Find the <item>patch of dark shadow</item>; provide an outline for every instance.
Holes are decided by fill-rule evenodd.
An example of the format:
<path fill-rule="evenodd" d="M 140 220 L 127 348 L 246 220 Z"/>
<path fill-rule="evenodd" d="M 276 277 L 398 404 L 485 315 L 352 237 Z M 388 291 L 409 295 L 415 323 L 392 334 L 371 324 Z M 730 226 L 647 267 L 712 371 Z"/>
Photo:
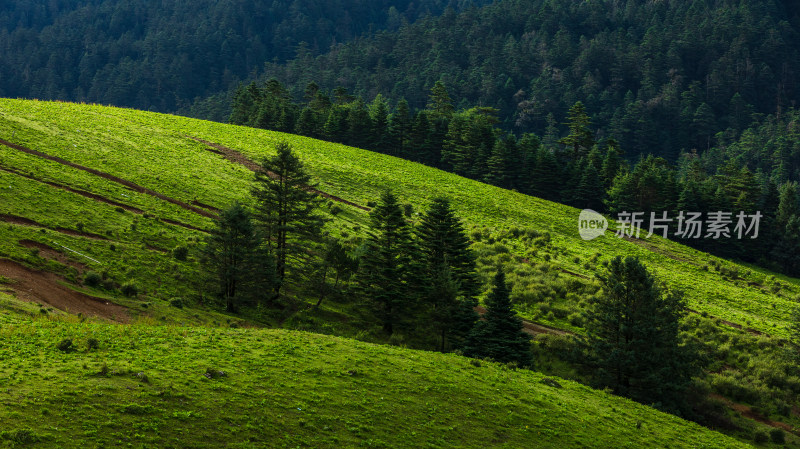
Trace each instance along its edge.
<path fill-rule="evenodd" d="M 210 212 L 144 187 L 132 182 L 107 173 L 71 162 L 59 157 L 54 156 L 0 139 L 0 144 L 4 145 L 22 152 L 36 156 L 93 174 L 122 185 L 132 190 L 153 196 L 176 205 L 183 208 L 209 218 L 217 218 L 216 214 Z"/>
<path fill-rule="evenodd" d="M 213 206 L 202 203 L 196 200 L 194 200 L 190 203 L 192 204 L 199 207 L 206 209 L 213 212 L 218 213 L 219 209 Z"/>
<path fill-rule="evenodd" d="M 43 180 L 17 170 L 5 167 L 0 167 L 0 170 L 8 172 L 34 181 L 46 184 L 53 187 L 67 191 L 101 202 L 118 207 L 122 208 L 133 213 L 139 214 L 143 214 L 142 210 L 132 206 L 109 199 L 97 194 L 65 185 L 56 182 Z"/>
<path fill-rule="evenodd" d="M 208 141 L 194 137 L 188 136 L 191 139 L 209 146 L 207 150 L 220 155 L 227 160 L 231 162 L 240 164 L 254 172 L 261 171 L 261 166 L 236 150 Z M 372 209 L 358 204 L 313 188 L 307 185 L 304 189 L 317 194 L 325 198 L 363 210 L 369 211 Z M 267 175 L 274 179 L 278 176 L 271 172 L 268 172 Z"/>
<path fill-rule="evenodd" d="M 189 229 L 205 233 L 209 233 L 210 232 L 206 229 L 200 228 L 195 226 L 183 223 L 178 221 L 165 218 L 160 218 L 161 221 L 165 223 L 186 228 L 187 229 Z"/>

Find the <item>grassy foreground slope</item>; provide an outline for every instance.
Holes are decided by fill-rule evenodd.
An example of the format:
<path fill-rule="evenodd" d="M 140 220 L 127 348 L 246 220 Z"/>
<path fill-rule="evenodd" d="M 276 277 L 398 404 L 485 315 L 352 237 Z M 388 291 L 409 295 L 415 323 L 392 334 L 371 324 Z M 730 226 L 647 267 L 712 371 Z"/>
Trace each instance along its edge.
<path fill-rule="evenodd" d="M 31 318 L 0 313 L 0 447 L 77 447 L 387 447 L 514 447 L 569 448 L 608 447 L 737 448 L 749 445 L 645 406 L 568 381 L 542 383 L 543 375 L 530 371 L 516 371 L 499 364 L 475 363 L 464 357 L 389 347 L 297 331 L 164 326 L 119 325 L 79 322 L 75 319 Z M 72 339 L 74 350 L 64 353 L 55 346 L 64 339 Z M 95 339 L 99 347 L 89 350 L 89 339 Z"/>
<path fill-rule="evenodd" d="M 193 261 L 178 261 L 164 255 L 177 246 L 194 246 L 210 223 L 215 210 L 237 199 L 245 199 L 251 177 L 248 168 L 224 159 L 214 147 L 197 139 L 237 151 L 254 160 L 272 153 L 275 142 L 288 139 L 320 184 L 319 189 L 362 207 L 342 204 L 343 211 L 331 226 L 334 233 L 362 234 L 367 215 L 362 206 L 377 199 L 382 189 L 391 188 L 420 211 L 434 195 L 450 196 L 459 215 L 474 229 L 508 230 L 531 229 L 549 234 L 549 243 L 520 239 L 511 242 L 514 253 L 533 262 L 546 261 L 579 277 L 589 277 L 601 261 L 616 255 L 637 255 L 663 280 L 686 292 L 690 307 L 747 328 L 779 336 L 785 335 L 794 300 L 800 293 L 799 281 L 724 261 L 658 237 L 632 242 L 617 238 L 611 233 L 586 243 L 578 237 L 576 209 L 494 187 L 400 159 L 309 138 L 166 115 L 110 107 L 18 100 L 0 100 L 0 140 L 43 154 L 31 154 L 0 143 L 0 218 L 7 222 L 1 227 L 0 255 L 33 264 L 45 265 L 25 242 L 34 241 L 64 252 L 74 263 L 54 267 L 75 278 L 75 263 L 106 273 L 117 285 L 132 280 L 150 298 L 167 299 L 196 293 L 196 274 Z M 76 190 L 86 191 L 105 200 L 100 201 Z M 134 189 L 119 182 L 135 183 Z M 65 246 L 81 255 L 61 249 Z"/>

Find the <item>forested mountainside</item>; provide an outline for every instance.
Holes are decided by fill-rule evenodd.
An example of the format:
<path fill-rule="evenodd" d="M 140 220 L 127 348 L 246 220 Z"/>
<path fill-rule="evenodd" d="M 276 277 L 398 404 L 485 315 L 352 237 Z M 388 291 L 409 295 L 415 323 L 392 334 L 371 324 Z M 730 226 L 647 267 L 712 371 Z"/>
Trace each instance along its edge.
<path fill-rule="evenodd" d="M 22 0 L 2 3 L 0 17 L 0 96 L 95 102 L 161 111 L 173 111 L 194 100 L 233 87 L 239 79 L 256 75 L 266 61 L 280 62 L 298 55 L 305 57 L 327 51 L 332 45 L 378 29 L 395 29 L 429 14 L 440 14 L 448 4 L 457 9 L 487 1 L 403 0 L 346 0 L 334 1 L 304 0 L 261 2 L 250 0 L 197 1 L 93 0 L 86 1 L 56 0 L 45 2 Z"/>
<path fill-rule="evenodd" d="M 451 10 L 393 31 L 385 31 L 338 46 L 320 57 L 304 54 L 287 63 L 268 64 L 264 78 L 277 77 L 298 99 L 309 81 L 314 81 L 326 90 L 341 86 L 369 101 L 379 93 L 394 101 L 405 98 L 412 109 L 424 107 L 431 88 L 439 79 L 445 83 L 458 109 L 479 105 L 496 107 L 503 127 L 516 133 L 533 132 L 542 136 L 553 120 L 560 121 L 575 101 L 582 101 L 598 128 L 598 137 L 613 136 L 629 154 L 650 153 L 674 161 L 682 150 L 705 150 L 714 144 L 716 134 L 725 130 L 735 136 L 761 114 L 781 114 L 795 105 L 800 95 L 796 80 L 800 69 L 798 1 L 719 1 L 697 0 L 686 2 L 507 0 L 457 13 Z"/>

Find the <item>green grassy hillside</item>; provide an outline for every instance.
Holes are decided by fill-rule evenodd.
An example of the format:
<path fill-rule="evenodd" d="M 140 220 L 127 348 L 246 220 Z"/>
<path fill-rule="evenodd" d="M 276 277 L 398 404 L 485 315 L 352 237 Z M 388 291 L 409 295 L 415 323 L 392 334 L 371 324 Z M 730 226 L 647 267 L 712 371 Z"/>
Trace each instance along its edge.
<path fill-rule="evenodd" d="M 800 294 L 799 282 L 755 268 L 736 265 L 657 237 L 631 242 L 616 238 L 611 232 L 587 243 L 578 237 L 576 209 L 507 191 L 389 156 L 296 136 L 119 108 L 33 101 L 0 100 L 0 149 L 0 217 L 3 221 L 0 255 L 34 265 L 47 265 L 75 280 L 80 265 L 105 274 L 111 287 L 134 283 L 147 298 L 165 300 L 197 294 L 194 262 L 163 257 L 178 246 L 192 247 L 204 235 L 195 228 L 209 228 L 213 212 L 236 199 L 246 199 L 251 175 L 243 164 L 228 161 L 221 153 L 226 147 L 254 160 L 272 153 L 275 141 L 288 139 L 320 184 L 320 190 L 361 207 L 340 203 L 343 210 L 330 226 L 332 232 L 344 236 L 363 234 L 367 215 L 365 205 L 377 199 L 382 189 L 391 188 L 419 211 L 433 196 L 448 195 L 476 238 L 489 245 L 500 237 L 513 254 L 531 263 L 546 262 L 579 282 L 591 276 L 602 261 L 620 254 L 640 256 L 661 279 L 685 292 L 691 308 L 736 325 L 777 336 L 785 336 L 794 299 Z M 42 253 L 20 241 L 47 245 L 70 259 L 65 263 L 43 260 Z M 522 304 L 520 313 L 541 322 L 571 327 L 563 317 L 536 316 Z M 554 297 L 547 300 L 557 303 L 570 298 Z"/>
<path fill-rule="evenodd" d="M 627 400 L 563 380 L 547 380 L 540 374 L 448 355 L 388 347 L 296 331 L 163 326 L 115 325 L 0 314 L 0 447 L 243 447 L 528 447 L 551 448 L 625 447 L 720 448 L 749 447 L 731 438 Z M 74 349 L 65 353 L 55 346 L 69 338 Z M 88 349 L 93 338 L 98 347 Z"/>
<path fill-rule="evenodd" d="M 400 159 L 312 139 L 173 116 L 101 106 L 0 99 L 0 364 L 1 444 L 36 440 L 46 447 L 94 440 L 98 446 L 147 446 L 156 441 L 192 441 L 213 446 L 233 434 L 244 447 L 278 439 L 286 446 L 410 446 L 493 445 L 550 447 L 619 447 L 622 441 L 645 447 L 735 447 L 736 442 L 676 419 L 566 381 L 563 390 L 541 384 L 542 374 L 510 371 L 494 365 L 474 366 L 465 358 L 373 346 L 353 341 L 292 332 L 229 328 L 274 324 L 373 341 L 386 341 L 354 319 L 353 305 L 329 300 L 318 310 L 259 311 L 245 319 L 215 311 L 199 280 L 196 250 L 217 211 L 235 200 L 247 201 L 254 162 L 273 153 L 276 141 L 289 140 L 319 185 L 331 217 L 327 230 L 345 240 L 365 236 L 369 206 L 385 188 L 393 190 L 418 213 L 436 196 L 447 195 L 466 223 L 479 258 L 479 275 L 487 281 L 500 261 L 508 266 L 515 307 L 524 318 L 569 331 L 582 333 L 580 312 L 597 287 L 591 277 L 614 255 L 637 255 L 668 285 L 683 290 L 696 316 L 692 331 L 713 353 L 714 364 L 709 391 L 724 395 L 730 409 L 761 422 L 747 421 L 735 434 L 746 439 L 777 426 L 791 431 L 800 415 L 791 408 L 800 380 L 773 363 L 800 291 L 799 281 L 719 259 L 660 238 L 628 241 L 608 235 L 588 242 L 579 239 L 576 209 L 482 184 Z M 548 358 L 558 351 L 558 342 L 536 369 L 571 376 L 560 361 Z M 72 338 L 79 350 L 66 354 L 54 348 L 64 338 Z M 87 315 L 132 325 L 114 326 L 83 320 Z M 202 377 L 208 367 L 230 375 L 212 379 Z M 100 350 L 87 350 L 88 338 L 98 339 Z"/>

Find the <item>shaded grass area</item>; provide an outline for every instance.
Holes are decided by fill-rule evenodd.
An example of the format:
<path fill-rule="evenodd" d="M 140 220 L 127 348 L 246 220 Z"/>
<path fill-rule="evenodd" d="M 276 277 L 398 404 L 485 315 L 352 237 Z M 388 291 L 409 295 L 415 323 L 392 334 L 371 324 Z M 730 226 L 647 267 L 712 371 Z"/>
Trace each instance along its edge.
<path fill-rule="evenodd" d="M 22 319 L 0 314 L 0 418 L 5 432 L 0 444 L 7 444 L 15 438 L 29 442 L 30 447 L 153 447 L 247 447 L 268 445 L 272 447 L 497 447 L 690 447 L 723 448 L 749 447 L 738 441 L 627 400 L 556 378 L 556 387 L 542 383 L 543 375 L 459 357 L 383 346 L 296 331 L 128 325 L 123 326 L 49 319 Z M 64 353 L 55 347 L 67 338 L 75 349 Z M 89 341 L 96 340 L 98 347 L 90 350 Z"/>

